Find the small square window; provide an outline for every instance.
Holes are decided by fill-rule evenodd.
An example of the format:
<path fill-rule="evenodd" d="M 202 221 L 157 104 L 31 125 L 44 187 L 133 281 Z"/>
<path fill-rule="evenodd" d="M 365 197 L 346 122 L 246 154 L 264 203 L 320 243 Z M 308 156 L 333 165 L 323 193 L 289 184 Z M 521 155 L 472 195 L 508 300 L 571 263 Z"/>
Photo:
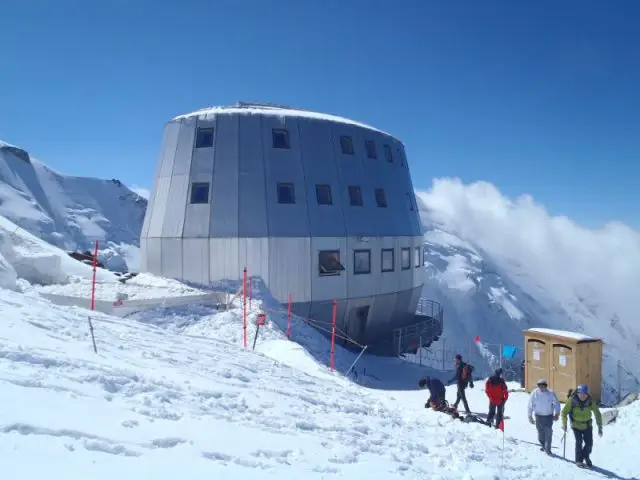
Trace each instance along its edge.
<path fill-rule="evenodd" d="M 209 190 L 210 184 L 207 182 L 194 182 L 191 186 L 191 191 L 190 204 L 207 204 L 209 201 Z"/>
<path fill-rule="evenodd" d="M 403 270 L 407 270 L 411 268 L 411 259 L 410 248 L 402 248 L 401 251 L 401 269 Z"/>
<path fill-rule="evenodd" d="M 362 196 L 360 187 L 358 186 L 349 186 L 348 189 L 350 200 L 350 204 L 353 206 L 362 206 L 363 204 Z"/>
<path fill-rule="evenodd" d="M 392 272 L 395 270 L 394 259 L 394 249 L 381 249 L 381 272 Z"/>
<path fill-rule="evenodd" d="M 387 204 L 386 197 L 384 189 L 380 188 L 376 188 L 375 191 L 375 195 L 377 206 L 381 208 L 386 208 Z"/>
<path fill-rule="evenodd" d="M 295 204 L 295 198 L 294 185 L 291 183 L 277 183 L 277 189 L 278 203 L 283 204 Z"/>
<path fill-rule="evenodd" d="M 332 276 L 339 275 L 344 270 L 344 266 L 340 262 L 340 250 L 331 250 L 329 251 L 320 251 L 318 256 L 319 264 L 319 276 Z"/>
<path fill-rule="evenodd" d="M 214 133 L 214 129 L 210 127 L 211 128 L 202 128 L 198 127 L 196 133 L 196 148 L 205 148 L 213 146 Z"/>
<path fill-rule="evenodd" d="M 393 161 L 393 156 L 392 151 L 389 145 L 385 144 L 384 147 L 384 151 L 386 160 L 390 163 L 394 162 Z"/>
<path fill-rule="evenodd" d="M 340 144 L 342 153 L 348 155 L 354 155 L 354 151 L 352 139 L 350 136 L 341 136 L 340 139 Z"/>
<path fill-rule="evenodd" d="M 332 205 L 332 198 L 331 189 L 330 185 L 316 185 L 316 197 L 318 205 Z"/>
<path fill-rule="evenodd" d="M 273 148 L 282 149 L 290 149 L 290 144 L 288 131 L 285 129 L 273 129 L 272 134 Z"/>
<path fill-rule="evenodd" d="M 421 267 L 421 260 L 420 255 L 421 251 L 420 247 L 415 247 L 414 252 L 414 267 L 417 268 Z"/>
<path fill-rule="evenodd" d="M 367 153 L 367 157 L 372 159 L 376 159 L 377 158 L 377 154 L 375 144 L 375 142 L 371 140 L 366 140 L 365 143 L 365 148 Z"/>
<path fill-rule="evenodd" d="M 371 255 L 370 250 L 354 250 L 354 275 L 363 274 L 367 274 L 371 273 Z"/>

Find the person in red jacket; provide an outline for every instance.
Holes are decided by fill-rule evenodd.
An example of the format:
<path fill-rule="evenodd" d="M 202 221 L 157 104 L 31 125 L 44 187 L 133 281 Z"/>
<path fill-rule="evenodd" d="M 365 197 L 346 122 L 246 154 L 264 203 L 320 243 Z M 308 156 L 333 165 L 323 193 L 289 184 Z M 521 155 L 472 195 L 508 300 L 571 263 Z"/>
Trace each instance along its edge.
<path fill-rule="evenodd" d="M 495 417 L 495 428 L 500 428 L 500 425 L 504 417 L 504 407 L 509 395 L 507 386 L 502 376 L 503 370 L 500 368 L 495 371 L 494 375 L 488 378 L 485 385 L 485 392 L 489 399 L 489 412 L 486 422 L 490 427 Z"/>

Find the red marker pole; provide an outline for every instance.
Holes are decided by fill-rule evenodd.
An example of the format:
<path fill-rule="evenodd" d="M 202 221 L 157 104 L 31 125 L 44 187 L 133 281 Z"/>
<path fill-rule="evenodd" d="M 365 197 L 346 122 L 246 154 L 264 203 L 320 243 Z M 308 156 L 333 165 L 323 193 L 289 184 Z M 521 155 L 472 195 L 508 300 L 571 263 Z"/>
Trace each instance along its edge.
<path fill-rule="evenodd" d="M 93 261 L 93 271 L 92 286 L 91 301 L 90 308 L 93 312 L 94 309 L 95 303 L 95 294 L 96 274 L 97 264 L 98 244 L 98 240 L 96 240 L 95 243 Z"/>
<path fill-rule="evenodd" d="M 243 271 L 243 343 L 245 351 L 247 347 L 247 335 L 246 328 L 247 330 L 246 315 L 246 295 L 247 273 L 247 268 L 245 267 Z"/>
<path fill-rule="evenodd" d="M 288 305 L 287 328 L 287 337 L 290 341 L 291 337 L 291 320 L 292 300 L 292 296 L 289 292 Z"/>
<path fill-rule="evenodd" d="M 335 365 L 335 346 L 336 324 L 336 317 L 337 303 L 335 299 L 333 301 L 332 328 L 331 347 L 330 369 L 333 373 Z"/>

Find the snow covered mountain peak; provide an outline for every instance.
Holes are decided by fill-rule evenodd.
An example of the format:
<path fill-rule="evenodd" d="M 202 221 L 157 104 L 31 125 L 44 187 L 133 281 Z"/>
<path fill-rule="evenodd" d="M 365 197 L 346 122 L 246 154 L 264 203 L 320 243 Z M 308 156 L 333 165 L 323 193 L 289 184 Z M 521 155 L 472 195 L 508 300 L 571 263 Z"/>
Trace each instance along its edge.
<path fill-rule="evenodd" d="M 637 305 L 635 297 L 640 280 L 640 232 L 616 221 L 596 230 L 581 227 L 565 217 L 554 217 L 527 195 L 514 200 L 503 196 L 492 184 L 481 182 L 465 185 L 458 179 L 436 179 L 429 191 L 416 193 L 426 234 L 427 259 L 431 266 L 425 292 L 443 303 L 445 308 L 445 336 L 452 338 L 472 338 L 478 334 L 491 343 L 522 345 L 522 330 L 531 327 L 545 327 L 575 331 L 601 338 L 605 341 L 605 375 L 615 375 L 616 363 L 620 359 L 627 380 L 637 388 L 640 375 L 640 324 L 637 320 Z M 466 339 L 457 347 L 467 352 Z"/>
<path fill-rule="evenodd" d="M 25 150 L 5 142 L 0 142 L 0 214 L 34 235 L 54 245 L 67 250 L 91 250 L 96 239 L 100 241 L 102 254 L 117 269 L 123 269 L 125 258 L 135 268 L 141 226 L 148 201 L 132 191 L 116 179 L 106 180 L 65 175 L 57 172 L 31 156 Z"/>

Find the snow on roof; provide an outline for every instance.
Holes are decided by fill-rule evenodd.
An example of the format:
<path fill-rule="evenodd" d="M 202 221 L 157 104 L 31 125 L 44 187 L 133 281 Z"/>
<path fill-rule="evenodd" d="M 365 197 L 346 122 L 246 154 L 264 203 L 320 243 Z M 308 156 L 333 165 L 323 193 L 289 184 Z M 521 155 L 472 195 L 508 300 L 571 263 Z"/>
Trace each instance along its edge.
<path fill-rule="evenodd" d="M 289 106 L 284 106 L 271 104 L 239 102 L 232 106 L 217 106 L 204 108 L 193 112 L 177 116 L 170 121 L 173 121 L 195 117 L 205 120 L 212 119 L 215 115 L 250 114 L 270 115 L 281 117 L 298 117 L 330 121 L 344 123 L 378 132 L 391 137 L 399 141 L 396 137 L 386 132 L 369 125 L 334 115 L 320 113 Z"/>
<path fill-rule="evenodd" d="M 539 333 L 556 336 L 561 336 L 566 338 L 570 338 L 579 341 L 585 341 L 596 340 L 595 338 L 582 334 L 575 332 L 543 328 L 532 328 L 526 331 L 537 333 Z"/>

